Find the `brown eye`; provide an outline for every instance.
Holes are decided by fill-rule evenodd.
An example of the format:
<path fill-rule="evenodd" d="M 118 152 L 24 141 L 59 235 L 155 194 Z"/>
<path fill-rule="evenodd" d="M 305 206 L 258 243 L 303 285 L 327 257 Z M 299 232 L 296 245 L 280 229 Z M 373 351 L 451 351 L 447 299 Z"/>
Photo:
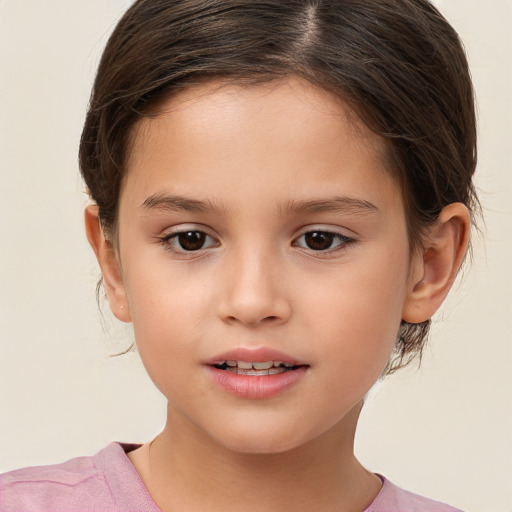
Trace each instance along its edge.
<path fill-rule="evenodd" d="M 191 252 L 198 251 L 217 245 L 215 240 L 209 235 L 201 231 L 194 230 L 180 232 L 167 236 L 162 239 L 163 244 L 169 249 L 175 252 Z"/>
<path fill-rule="evenodd" d="M 327 231 L 311 231 L 305 233 L 297 239 L 294 245 L 314 251 L 327 251 L 332 250 L 349 243 L 353 241 L 352 239 L 341 234 Z"/>
<path fill-rule="evenodd" d="M 336 236 L 332 233 L 326 232 L 309 232 L 304 235 L 304 239 L 306 244 L 308 248 L 318 251 L 330 249 Z"/>
<path fill-rule="evenodd" d="M 187 232 L 179 233 L 176 237 L 176 242 L 179 244 L 180 248 L 186 251 L 196 251 L 201 249 L 204 245 L 207 236 L 205 233 L 197 231 L 189 231 Z"/>

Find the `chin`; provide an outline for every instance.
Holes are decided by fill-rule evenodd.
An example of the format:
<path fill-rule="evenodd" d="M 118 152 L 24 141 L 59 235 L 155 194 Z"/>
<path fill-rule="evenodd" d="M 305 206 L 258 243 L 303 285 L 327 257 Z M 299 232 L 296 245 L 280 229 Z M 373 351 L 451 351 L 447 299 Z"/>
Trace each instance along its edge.
<path fill-rule="evenodd" d="M 249 432 L 245 429 L 233 430 L 227 434 L 222 434 L 216 441 L 229 450 L 240 454 L 263 455 L 279 454 L 293 450 L 309 442 L 311 438 L 298 432 L 296 428 L 291 430 L 287 429 L 282 429 L 263 426 L 257 427 L 255 424 Z"/>

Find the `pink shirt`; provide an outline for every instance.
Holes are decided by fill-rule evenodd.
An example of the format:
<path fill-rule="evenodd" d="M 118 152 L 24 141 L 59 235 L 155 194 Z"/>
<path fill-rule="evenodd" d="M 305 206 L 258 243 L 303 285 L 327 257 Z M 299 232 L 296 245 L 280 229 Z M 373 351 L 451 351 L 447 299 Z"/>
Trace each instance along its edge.
<path fill-rule="evenodd" d="M 153 501 L 125 452 L 135 449 L 138 445 L 112 443 L 92 457 L 79 457 L 58 465 L 24 468 L 0 475 L 0 512 L 161 512 Z M 374 501 L 364 512 L 462 512 L 452 507 L 403 490 L 382 477 L 384 486 Z"/>

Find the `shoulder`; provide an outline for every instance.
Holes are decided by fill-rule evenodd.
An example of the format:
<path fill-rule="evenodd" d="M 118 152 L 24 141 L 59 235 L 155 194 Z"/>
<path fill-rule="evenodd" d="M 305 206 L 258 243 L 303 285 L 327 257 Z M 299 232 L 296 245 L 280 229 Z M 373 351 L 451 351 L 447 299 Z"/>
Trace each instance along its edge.
<path fill-rule="evenodd" d="M 147 502 L 149 498 L 133 467 L 126 456 L 125 451 L 131 447 L 113 443 L 92 457 L 77 457 L 61 464 L 20 469 L 0 475 L 0 512 L 28 511 L 33 512 L 65 511 L 70 512 L 87 511 L 115 512 L 127 510 L 119 498 L 124 501 L 131 493 L 135 494 L 137 503 L 141 498 Z M 128 493 L 120 487 L 120 482 L 130 489 Z M 141 505 L 140 510 L 152 510 Z"/>
<path fill-rule="evenodd" d="M 462 512 L 462 511 L 449 505 L 430 499 L 423 497 L 419 495 L 400 488 L 382 476 L 383 484 L 382 490 L 374 501 L 364 512 Z"/>

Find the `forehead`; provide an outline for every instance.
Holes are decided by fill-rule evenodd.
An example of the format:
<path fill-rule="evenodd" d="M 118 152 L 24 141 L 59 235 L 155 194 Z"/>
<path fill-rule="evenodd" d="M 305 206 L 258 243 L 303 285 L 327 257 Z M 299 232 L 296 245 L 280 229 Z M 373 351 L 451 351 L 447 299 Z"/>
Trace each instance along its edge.
<path fill-rule="evenodd" d="M 251 123 L 256 123 L 265 128 L 269 133 L 279 131 L 281 136 L 289 133 L 294 136 L 298 136 L 298 131 L 290 129 L 290 124 L 294 119 L 322 125 L 324 133 L 334 126 L 332 133 L 351 135 L 351 144 L 358 143 L 369 147 L 386 155 L 387 142 L 370 130 L 342 98 L 301 78 L 293 76 L 261 83 L 245 82 L 231 82 L 221 79 L 201 82 L 187 87 L 161 100 L 149 110 L 149 114 L 136 122 L 131 132 L 130 144 L 131 148 L 130 157 L 146 142 L 145 137 L 149 128 L 157 129 L 159 124 L 170 127 L 170 119 L 176 129 L 200 127 L 202 122 L 208 122 L 210 127 L 214 120 L 218 128 L 222 124 L 236 129 L 247 127 Z M 283 116 L 280 123 L 275 124 L 278 116 Z M 176 134 L 187 136 L 186 131 Z M 226 131 L 226 136 L 231 135 Z"/>
<path fill-rule="evenodd" d="M 300 195 L 306 194 L 314 186 L 319 195 L 325 195 L 342 174 L 348 177 L 357 175 L 360 188 L 366 182 L 378 180 L 389 182 L 391 176 L 387 169 L 387 147 L 382 139 L 367 128 L 359 118 L 342 99 L 327 91 L 298 78 L 290 78 L 256 85 L 235 84 L 218 81 L 188 87 L 160 104 L 158 113 L 140 120 L 135 126 L 132 133 L 125 185 L 131 183 L 130 189 L 138 191 L 140 197 L 158 192 L 155 188 L 162 187 L 171 189 L 181 186 L 189 193 L 218 190 L 217 182 L 229 183 L 232 191 L 240 185 L 244 193 L 264 187 Z"/>

